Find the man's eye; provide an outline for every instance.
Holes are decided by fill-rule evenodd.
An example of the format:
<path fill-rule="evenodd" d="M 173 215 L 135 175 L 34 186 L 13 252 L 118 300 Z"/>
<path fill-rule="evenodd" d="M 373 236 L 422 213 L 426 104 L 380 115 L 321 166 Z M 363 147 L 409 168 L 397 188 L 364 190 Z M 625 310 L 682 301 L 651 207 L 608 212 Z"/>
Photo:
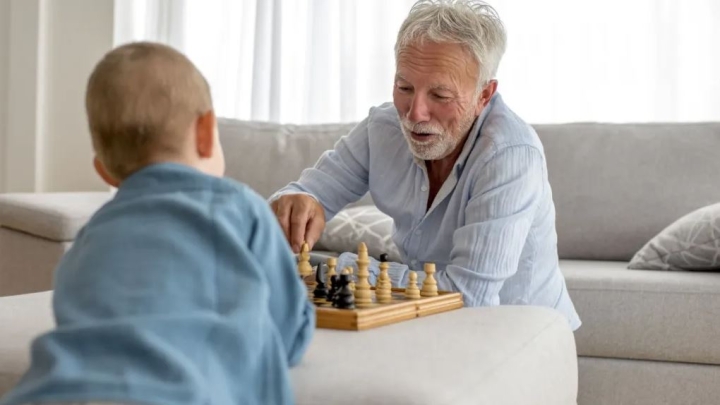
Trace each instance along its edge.
<path fill-rule="evenodd" d="M 451 98 L 449 97 L 437 94 L 435 94 L 434 97 L 439 100 L 447 100 Z"/>
<path fill-rule="evenodd" d="M 407 86 L 398 86 L 398 89 L 403 92 L 407 92 L 411 91 L 411 88 Z"/>

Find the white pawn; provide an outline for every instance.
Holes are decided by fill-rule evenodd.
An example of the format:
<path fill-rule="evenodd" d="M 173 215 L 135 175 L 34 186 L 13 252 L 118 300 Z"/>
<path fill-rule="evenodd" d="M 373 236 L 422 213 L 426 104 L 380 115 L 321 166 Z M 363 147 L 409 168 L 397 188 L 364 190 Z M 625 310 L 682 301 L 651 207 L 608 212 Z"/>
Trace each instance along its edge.
<path fill-rule="evenodd" d="M 426 274 L 426 277 L 423 283 L 422 289 L 420 293 L 421 297 L 430 297 L 437 296 L 438 294 L 437 282 L 434 278 L 434 274 L 436 270 L 434 263 L 426 263 L 424 266 L 424 270 Z"/>
<path fill-rule="evenodd" d="M 326 280 L 325 279 L 325 284 L 329 287 L 331 283 L 331 278 L 333 275 L 337 275 L 336 270 L 337 263 L 337 259 L 333 257 L 329 257 L 327 261 L 327 265 L 328 269 L 325 276 Z"/>
<path fill-rule="evenodd" d="M 342 274 L 346 274 L 349 275 L 350 283 L 349 281 L 348 287 L 351 291 L 355 291 L 355 283 L 353 280 L 353 268 L 350 266 L 348 266 L 343 269 Z"/>
<path fill-rule="evenodd" d="M 389 265 L 386 260 L 380 263 L 380 273 L 376 285 L 376 298 L 378 303 L 390 303 L 392 300 L 391 290 L 392 288 L 390 279 L 388 273 L 388 267 Z"/>
<path fill-rule="evenodd" d="M 421 298 L 420 291 L 417 285 L 417 273 L 414 271 L 410 271 L 408 284 L 405 290 L 405 298 L 410 299 L 417 299 Z"/>
<path fill-rule="evenodd" d="M 310 264 L 310 257 L 308 245 L 307 243 L 303 243 L 299 256 L 298 267 L 298 271 L 301 277 L 306 277 L 312 275 L 313 270 Z"/>

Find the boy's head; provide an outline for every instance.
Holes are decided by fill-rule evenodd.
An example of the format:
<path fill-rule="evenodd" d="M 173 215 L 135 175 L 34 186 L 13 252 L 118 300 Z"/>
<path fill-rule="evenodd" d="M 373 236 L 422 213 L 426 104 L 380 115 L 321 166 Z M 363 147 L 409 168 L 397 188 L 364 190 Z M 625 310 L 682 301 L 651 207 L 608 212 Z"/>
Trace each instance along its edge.
<path fill-rule="evenodd" d="M 86 95 L 86 108 L 93 146 L 96 154 L 94 166 L 102 178 L 111 185 L 116 186 L 134 172 L 150 164 L 164 162 L 174 162 L 189 165 L 211 175 L 222 176 L 225 168 L 223 153 L 219 140 L 209 87 L 205 79 L 189 59 L 176 50 L 161 44 L 143 42 L 123 45 L 107 53 L 97 65 L 89 78 Z"/>

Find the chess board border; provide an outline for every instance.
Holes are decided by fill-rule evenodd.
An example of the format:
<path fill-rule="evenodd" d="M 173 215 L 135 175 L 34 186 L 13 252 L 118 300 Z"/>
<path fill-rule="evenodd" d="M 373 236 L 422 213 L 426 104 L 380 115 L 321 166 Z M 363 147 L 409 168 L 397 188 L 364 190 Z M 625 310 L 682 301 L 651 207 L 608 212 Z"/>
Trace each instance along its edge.
<path fill-rule="evenodd" d="M 408 299 L 387 304 L 375 304 L 369 308 L 342 309 L 316 306 L 316 328 L 357 331 L 366 330 L 401 322 L 420 317 L 428 316 L 461 308 L 464 304 L 461 293 L 454 292 L 438 291 L 438 295 L 433 297 L 422 297 L 418 299 Z M 392 288 L 393 293 L 405 293 L 403 288 Z M 308 291 L 312 292 L 312 284 L 307 283 Z"/>

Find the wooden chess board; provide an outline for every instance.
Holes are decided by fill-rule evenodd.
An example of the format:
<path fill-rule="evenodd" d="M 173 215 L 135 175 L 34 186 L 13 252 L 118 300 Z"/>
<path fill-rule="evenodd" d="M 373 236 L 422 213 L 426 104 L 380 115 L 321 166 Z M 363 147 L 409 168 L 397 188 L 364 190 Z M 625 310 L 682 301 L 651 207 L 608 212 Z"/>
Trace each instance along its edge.
<path fill-rule="evenodd" d="M 439 291 L 437 296 L 431 297 L 422 297 L 418 299 L 408 299 L 404 297 L 404 289 L 392 288 L 392 302 L 385 304 L 381 304 L 376 301 L 373 288 L 372 293 L 372 304 L 366 308 L 342 309 L 334 308 L 331 303 L 323 299 L 314 299 L 313 294 L 314 285 L 306 282 L 308 289 L 308 297 L 316 306 L 316 323 L 319 328 L 360 331 L 400 322 L 419 317 L 455 310 L 464 306 L 461 293 Z"/>

